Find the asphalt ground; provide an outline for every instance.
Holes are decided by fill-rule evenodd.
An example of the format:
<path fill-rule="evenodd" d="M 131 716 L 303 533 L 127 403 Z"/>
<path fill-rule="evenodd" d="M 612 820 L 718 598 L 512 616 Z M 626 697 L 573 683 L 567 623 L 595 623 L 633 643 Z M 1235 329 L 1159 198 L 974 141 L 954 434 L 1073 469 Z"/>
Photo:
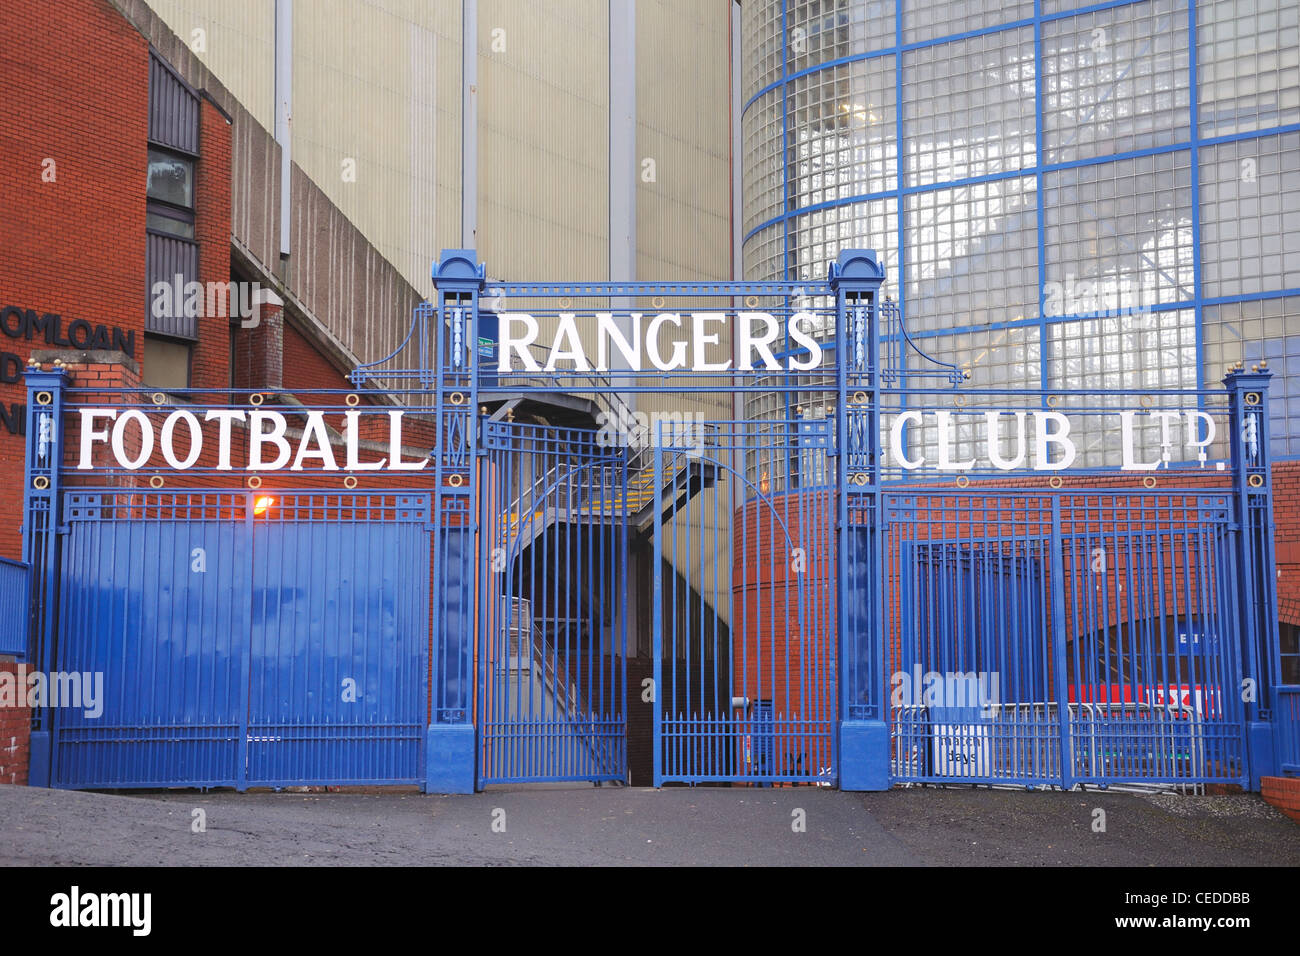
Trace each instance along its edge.
<path fill-rule="evenodd" d="M 139 793 L 92 793 L 0 785 L 0 865 L 119 866 L 631 865 L 636 866 L 1293 866 L 1300 865 L 1300 826 L 1252 795 L 1203 796 L 918 787 L 864 795 L 819 788 L 518 788 L 461 796 L 426 796 L 413 791 L 309 792 L 152 791 Z"/>

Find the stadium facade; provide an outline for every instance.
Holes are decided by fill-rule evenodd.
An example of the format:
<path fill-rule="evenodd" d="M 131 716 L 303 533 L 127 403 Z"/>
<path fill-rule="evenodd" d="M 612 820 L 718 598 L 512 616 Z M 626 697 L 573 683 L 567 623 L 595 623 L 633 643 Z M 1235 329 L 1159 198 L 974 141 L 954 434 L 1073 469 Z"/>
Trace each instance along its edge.
<path fill-rule="evenodd" d="M 1160 0 L 1098 3 L 804 2 L 761 0 L 742 4 L 744 197 L 741 228 L 746 278 L 816 279 L 845 244 L 877 249 L 887 270 L 886 292 L 901 304 L 911 335 L 928 354 L 966 370 L 973 384 L 993 388 L 1197 387 L 1216 382 L 1232 363 L 1268 361 L 1277 370 L 1295 368 L 1295 330 L 1300 327 L 1300 245 L 1285 223 L 1300 212 L 1300 13 L 1293 4 Z M 1300 419 L 1283 382 L 1272 425 L 1277 460 L 1300 455 Z"/>
<path fill-rule="evenodd" d="M 1116 781 L 1253 786 L 1300 760 L 1300 606 L 1285 572 L 1300 559 L 1286 324 L 1300 285 L 1283 219 L 1300 194 L 1295 10 L 1147 0 L 1079 6 L 775 2 L 378 5 L 364 18 L 349 4 L 78 1 L 53 12 L 25 4 L 2 22 L 56 84 L 27 69 L 5 75 L 3 133 L 17 148 L 3 268 L 8 475 L 26 494 L 10 503 L 4 574 L 16 601 L 5 672 L 105 674 L 112 690 L 91 709 L 32 700 L 2 709 L 5 778 L 62 787 L 409 784 L 443 792 L 538 780 L 880 786 L 950 780 L 1057 786 Z M 954 673 L 975 696 L 928 698 L 921 685 Z M 588 364 L 617 341 L 651 360 Z M 500 338 L 523 325 L 537 334 L 506 351 Z"/>

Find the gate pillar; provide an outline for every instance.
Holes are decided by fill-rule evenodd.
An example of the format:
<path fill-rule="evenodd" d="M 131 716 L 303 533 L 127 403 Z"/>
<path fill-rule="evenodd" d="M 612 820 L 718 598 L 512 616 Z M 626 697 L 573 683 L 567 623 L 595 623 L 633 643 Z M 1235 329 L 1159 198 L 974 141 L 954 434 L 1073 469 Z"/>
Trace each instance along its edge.
<path fill-rule="evenodd" d="M 67 382 L 67 370 L 57 365 L 46 371 L 33 364 L 26 372 L 27 399 L 23 537 L 23 559 L 31 568 L 29 580 L 29 643 L 27 660 L 42 673 L 50 674 L 55 668 L 59 554 L 60 497 L 59 492 L 63 442 L 62 427 L 63 390 Z M 52 777 L 51 712 L 47 706 L 34 710 L 30 737 L 28 782 L 30 786 L 50 787 Z"/>
<path fill-rule="evenodd" d="M 478 299 L 485 283 L 485 266 L 477 262 L 474 250 L 444 250 L 432 271 L 438 299 L 437 309 L 423 314 L 432 327 L 421 329 L 421 345 L 435 343 L 434 392 L 438 439 L 434 455 L 434 497 L 433 616 L 431 710 L 425 751 L 425 793 L 473 793 L 476 779 L 476 737 L 473 722 L 473 690 L 475 682 L 475 644 L 480 610 L 487 598 L 476 576 L 479 530 L 478 459 L 481 449 L 478 408 L 479 359 L 486 343 L 480 343 Z"/>
<path fill-rule="evenodd" d="M 1280 653 L 1268 401 L 1268 393 L 1272 372 L 1264 365 L 1232 370 L 1223 381 L 1230 394 L 1233 483 L 1239 531 L 1237 536 L 1242 677 L 1251 682 L 1242 688 L 1246 724 L 1250 790 L 1260 790 L 1260 777 L 1276 774 L 1272 719 L 1274 685 L 1280 681 Z"/>
<path fill-rule="evenodd" d="M 837 396 L 835 401 L 837 501 L 837 620 L 839 624 L 839 787 L 844 790 L 884 790 L 890 787 L 889 729 L 884 708 L 884 657 L 882 589 L 883 543 L 880 430 L 881 358 L 879 293 L 885 274 L 873 251 L 844 250 L 830 269 L 829 284 L 836 297 Z"/>

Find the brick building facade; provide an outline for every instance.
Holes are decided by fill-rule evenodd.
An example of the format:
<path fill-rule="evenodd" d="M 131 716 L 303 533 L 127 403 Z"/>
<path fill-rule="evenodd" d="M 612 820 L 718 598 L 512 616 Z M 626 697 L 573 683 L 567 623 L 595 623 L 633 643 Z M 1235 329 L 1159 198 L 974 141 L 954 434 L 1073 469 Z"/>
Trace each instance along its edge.
<path fill-rule="evenodd" d="M 65 364 L 72 386 L 122 388 L 141 383 L 198 388 L 348 388 L 337 344 L 323 342 L 313 322 L 286 318 L 279 295 L 262 290 L 255 322 L 231 312 L 235 298 L 208 292 L 248 280 L 248 270 L 232 272 L 232 248 L 247 259 L 249 239 L 232 229 L 232 117 L 208 90 L 193 88 L 151 42 L 143 27 L 108 0 L 72 0 L 57 4 L 20 3 L 5 10 L 0 25 L 0 395 L 0 482 L 10 491 L 0 502 L 0 556 L 21 559 L 26 391 L 22 373 L 30 361 Z M 180 314 L 179 304 L 156 310 L 150 282 L 150 237 L 171 241 L 174 227 L 193 256 L 184 280 L 197 282 L 205 292 L 189 334 L 165 334 L 156 313 Z M 0 707 L 0 783 L 27 782 L 29 710 Z M 179 157 L 191 172 L 190 194 L 184 203 L 152 204 L 149 177 L 151 157 Z M 178 152 L 162 141 L 171 123 L 192 123 L 196 147 Z M 0 660 L 0 667 L 14 674 L 18 665 Z M 178 219 L 154 218 L 156 207 Z"/>

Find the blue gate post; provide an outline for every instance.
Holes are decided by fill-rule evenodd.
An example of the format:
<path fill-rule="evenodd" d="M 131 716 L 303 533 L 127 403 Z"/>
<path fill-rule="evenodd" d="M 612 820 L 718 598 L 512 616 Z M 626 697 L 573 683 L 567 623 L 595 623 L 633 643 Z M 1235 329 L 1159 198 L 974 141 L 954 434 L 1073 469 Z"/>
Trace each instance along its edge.
<path fill-rule="evenodd" d="M 1243 677 L 1254 680 L 1254 699 L 1245 699 L 1250 790 L 1260 790 L 1260 777 L 1276 773 L 1272 721 L 1273 685 L 1279 680 L 1279 639 L 1269 423 L 1268 392 L 1272 374 L 1263 363 L 1247 372 L 1239 366 L 1223 380 L 1230 393 L 1232 466 L 1237 518 L 1237 562 L 1241 585 L 1238 590 Z"/>
<path fill-rule="evenodd" d="M 836 297 L 836 462 L 838 521 L 836 612 L 839 625 L 839 787 L 844 790 L 884 790 L 890 788 L 889 730 L 884 711 L 883 554 L 880 412 L 881 384 L 881 351 L 878 297 L 884 274 L 874 251 L 843 250 L 829 272 L 829 284 Z M 855 500 L 854 511 L 866 514 L 868 521 L 850 521 L 849 500 L 850 486 Z"/>
<path fill-rule="evenodd" d="M 425 792 L 473 793 L 477 777 L 473 699 L 476 626 L 485 583 L 477 581 L 476 537 L 479 530 L 478 457 L 482 443 L 478 440 L 478 297 L 485 284 L 485 266 L 477 262 L 474 250 L 443 250 L 432 274 L 438 294 L 438 308 L 432 317 L 436 356 L 435 406 L 438 441 L 435 452 L 433 580 L 435 589 L 432 652 L 432 703 L 425 758 Z"/>
<path fill-rule="evenodd" d="M 24 376 L 27 385 L 26 456 L 24 493 L 23 558 L 30 568 L 29 641 L 27 659 L 46 675 L 55 669 L 59 556 L 58 535 L 60 520 L 60 474 L 62 463 L 62 425 L 63 391 L 67 378 L 66 370 L 57 365 L 46 371 L 32 364 Z M 28 785 L 50 787 L 52 779 L 52 711 L 47 707 L 33 713 L 35 718 L 31 734 Z"/>

